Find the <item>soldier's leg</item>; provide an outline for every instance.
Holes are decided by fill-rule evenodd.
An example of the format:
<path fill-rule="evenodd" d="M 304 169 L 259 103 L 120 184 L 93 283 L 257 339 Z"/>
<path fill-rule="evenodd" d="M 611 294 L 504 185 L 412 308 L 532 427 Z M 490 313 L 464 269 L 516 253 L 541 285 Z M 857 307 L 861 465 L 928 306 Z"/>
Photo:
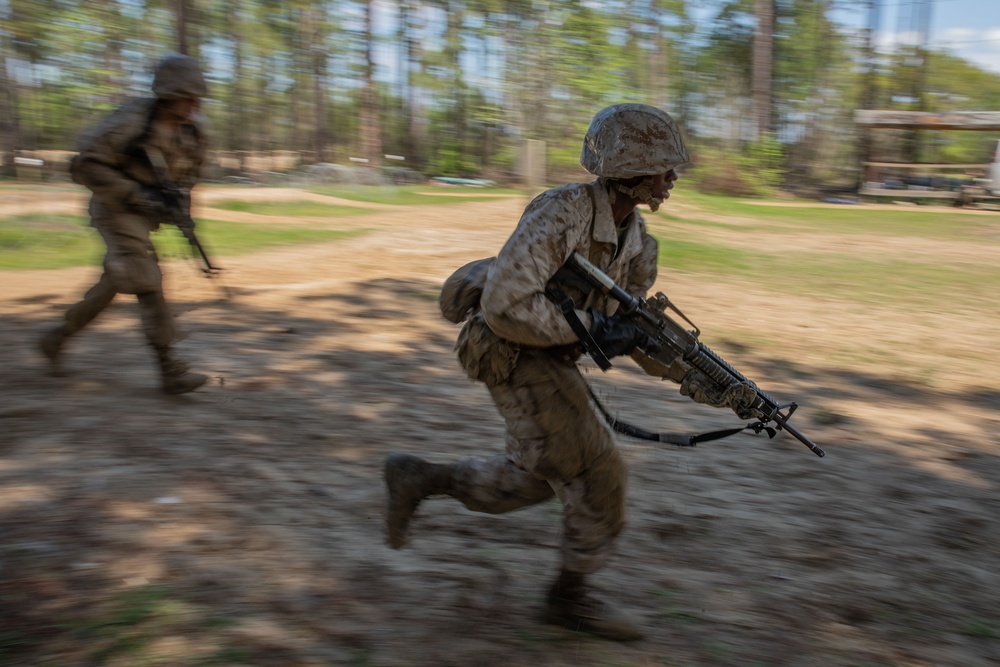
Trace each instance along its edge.
<path fill-rule="evenodd" d="M 110 305 L 117 293 L 114 283 L 110 276 L 105 272 L 101 276 L 98 282 L 87 291 L 81 301 L 70 307 L 65 314 L 63 325 L 67 336 L 72 335 L 82 329 L 94 319 Z"/>
<path fill-rule="evenodd" d="M 538 455 L 531 453 L 545 448 L 546 431 L 536 420 L 537 392 L 546 392 L 545 384 L 553 382 L 551 376 L 543 370 L 554 362 L 547 354 L 541 354 L 536 362 L 527 349 L 505 383 L 489 388 L 494 401 L 505 420 L 507 429 L 507 454 L 487 458 L 471 457 L 449 465 L 434 465 L 412 455 L 392 454 L 386 459 L 384 475 L 388 491 L 387 529 L 390 547 L 398 548 L 407 542 L 407 532 L 410 519 L 421 501 L 429 495 L 443 494 L 455 497 L 472 510 L 490 513 L 503 513 L 538 503 L 551 498 L 554 492 L 547 476 L 533 469 Z M 531 370 L 536 365 L 544 366 L 542 371 Z"/>
<path fill-rule="evenodd" d="M 105 271 L 97 283 L 87 291 L 81 301 L 71 306 L 65 313 L 63 323 L 47 332 L 39 342 L 40 349 L 50 362 L 54 372 L 58 372 L 62 348 L 68 338 L 82 329 L 108 307 L 117 293 L 113 280 Z"/>
<path fill-rule="evenodd" d="M 434 465 L 409 455 L 392 455 L 387 461 L 386 480 L 390 490 L 389 543 L 396 548 L 406 542 L 405 530 L 413 510 L 428 493 L 444 493 L 460 499 L 470 509 L 489 512 L 507 511 L 533 504 L 558 494 L 564 506 L 563 567 L 547 597 L 544 617 L 546 621 L 617 640 L 632 640 L 642 635 L 633 620 L 593 596 L 584 579 L 607 561 L 615 538 L 624 527 L 625 467 L 610 432 L 592 407 L 586 384 L 575 365 L 543 351 L 524 349 L 509 382 L 489 389 L 507 425 L 507 455 L 485 459 L 471 458 L 449 465 Z M 403 480 L 424 479 L 422 483 L 403 484 Z M 394 489 L 410 489 L 412 494 L 394 493 Z"/>
<path fill-rule="evenodd" d="M 609 433 L 605 433 L 607 444 L 606 455 L 591 461 L 584 472 L 573 480 L 552 482 L 555 490 L 563 504 L 564 511 L 561 571 L 548 591 L 543 618 L 546 622 L 620 641 L 628 641 L 642 638 L 642 632 L 635 620 L 592 593 L 586 578 L 605 564 L 611 554 L 614 542 L 625 525 L 624 503 L 626 484 L 626 469 Z"/>
<path fill-rule="evenodd" d="M 175 338 L 175 328 L 172 314 L 165 300 L 162 289 L 162 277 L 154 247 L 149 239 L 149 231 L 137 221 L 129 218 L 112 228 L 104 225 L 98 227 L 108 244 L 109 251 L 105 262 L 106 272 L 113 277 L 118 292 L 137 295 L 143 331 L 156 354 L 162 377 L 162 388 L 166 393 L 177 394 L 189 392 L 203 385 L 207 379 L 204 375 L 189 372 L 188 366 L 177 357 L 171 346 Z"/>
<path fill-rule="evenodd" d="M 154 291 L 137 294 L 144 332 L 156 354 L 161 373 L 163 391 L 168 394 L 183 394 L 194 390 L 205 384 L 208 376 L 191 372 L 188 364 L 178 357 L 171 346 L 176 334 L 173 317 L 162 291 Z"/>
<path fill-rule="evenodd" d="M 502 455 L 487 458 L 471 457 L 452 464 L 434 464 L 412 455 L 395 452 L 386 458 L 383 472 L 388 492 L 387 533 L 390 546 L 396 549 L 404 546 L 409 538 L 407 533 L 410 520 L 422 500 L 430 495 L 446 495 L 454 497 L 471 510 L 494 514 L 504 513 L 539 503 L 553 496 L 554 492 L 547 480 L 535 478 L 515 465 L 508 456 Z"/>
<path fill-rule="evenodd" d="M 425 496 L 441 494 L 453 496 L 474 511 L 501 513 L 536 504 L 552 497 L 554 488 L 584 479 L 603 480 L 598 471 L 612 469 L 614 464 L 605 462 L 595 468 L 590 462 L 620 461 L 609 432 L 595 416 L 584 381 L 573 363 L 542 351 L 525 349 L 508 382 L 488 389 L 506 423 L 507 454 L 486 458 L 470 457 L 453 464 L 432 464 L 409 454 L 392 454 L 386 460 L 384 472 L 389 498 L 387 521 L 390 545 L 396 548 L 406 543 L 406 533 L 411 516 Z M 581 543 L 580 551 L 594 551 L 596 543 L 606 544 L 609 550 L 611 540 L 621 529 L 623 492 L 616 498 L 602 488 L 593 492 L 595 501 L 586 506 L 576 501 L 568 506 L 568 516 L 572 518 L 568 540 Z M 592 526 L 609 526 L 617 523 L 613 535 Z M 601 521 L 600 511 L 605 511 L 618 517 Z M 619 492 L 624 489 L 624 481 L 619 479 Z"/>
<path fill-rule="evenodd" d="M 565 365 L 556 361 L 531 364 L 530 378 L 522 378 L 520 405 L 528 405 L 528 397 L 537 406 L 535 415 L 529 419 L 522 415 L 521 430 L 527 433 L 537 430 L 547 433 L 543 442 L 524 441 L 518 449 L 521 465 L 546 475 L 563 505 L 562 569 L 548 593 L 543 617 L 545 621 L 615 640 L 627 641 L 640 638 L 643 634 L 635 621 L 594 595 L 586 581 L 587 577 L 605 564 L 611 554 L 615 540 L 625 525 L 625 499 L 627 471 L 609 428 L 594 408 L 586 383 L 575 365 Z"/>

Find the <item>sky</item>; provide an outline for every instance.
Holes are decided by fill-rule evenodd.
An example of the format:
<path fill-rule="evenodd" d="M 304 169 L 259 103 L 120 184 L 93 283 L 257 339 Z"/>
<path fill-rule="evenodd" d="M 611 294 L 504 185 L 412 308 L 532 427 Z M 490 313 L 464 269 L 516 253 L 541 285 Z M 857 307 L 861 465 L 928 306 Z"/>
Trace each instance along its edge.
<path fill-rule="evenodd" d="M 926 3 L 930 3 L 929 29 L 926 38 L 927 46 L 934 50 L 943 50 L 963 58 L 989 71 L 1000 74 L 1000 0 L 879 0 L 880 11 L 879 18 L 878 44 L 880 49 L 890 49 L 894 46 L 918 43 L 920 36 L 912 30 L 921 23 L 913 20 L 916 13 L 926 8 Z M 866 27 L 869 19 L 867 10 L 861 6 L 851 11 L 839 10 L 836 15 L 837 20 L 851 27 Z"/>

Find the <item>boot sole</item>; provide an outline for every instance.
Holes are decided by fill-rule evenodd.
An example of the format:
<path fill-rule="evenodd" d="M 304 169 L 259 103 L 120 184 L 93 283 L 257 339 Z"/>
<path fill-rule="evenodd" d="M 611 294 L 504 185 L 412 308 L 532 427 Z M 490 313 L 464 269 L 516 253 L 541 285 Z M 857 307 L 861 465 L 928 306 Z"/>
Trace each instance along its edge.
<path fill-rule="evenodd" d="M 208 379 L 207 376 L 203 376 L 198 380 L 193 381 L 190 383 L 185 385 L 173 387 L 163 386 L 163 392 L 168 395 L 180 395 L 194 391 L 203 386 L 204 386 Z"/>
<path fill-rule="evenodd" d="M 557 626 L 573 632 L 578 632 L 613 641 L 624 642 L 637 641 L 644 638 L 644 634 L 637 627 L 631 628 L 621 627 L 615 628 L 605 627 L 598 621 L 546 607 L 541 616 L 541 623 Z"/>

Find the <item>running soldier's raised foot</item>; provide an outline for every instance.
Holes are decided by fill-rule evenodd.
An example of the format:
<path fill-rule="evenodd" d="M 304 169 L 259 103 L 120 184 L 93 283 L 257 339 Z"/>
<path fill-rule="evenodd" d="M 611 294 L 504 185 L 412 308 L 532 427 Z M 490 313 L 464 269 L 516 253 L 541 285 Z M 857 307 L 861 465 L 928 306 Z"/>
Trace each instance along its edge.
<path fill-rule="evenodd" d="M 634 619 L 605 601 L 595 597 L 584 581 L 584 576 L 564 570 L 548 592 L 542 619 L 544 623 L 556 625 L 578 632 L 583 632 L 614 641 L 635 641 L 643 638 L 643 633 Z"/>
<path fill-rule="evenodd" d="M 55 376 L 60 376 L 64 374 L 61 363 L 61 358 L 62 346 L 66 339 L 66 335 L 64 331 L 64 327 L 60 326 L 45 333 L 39 341 L 38 345 L 39 349 L 48 362 L 48 370 L 50 375 Z"/>
<path fill-rule="evenodd" d="M 408 529 L 411 518 L 422 500 L 431 494 L 447 494 L 450 486 L 450 466 L 432 464 L 416 456 L 402 453 L 391 453 L 386 458 L 383 471 L 388 494 L 388 504 L 386 521 L 388 545 L 397 550 L 408 542 Z"/>

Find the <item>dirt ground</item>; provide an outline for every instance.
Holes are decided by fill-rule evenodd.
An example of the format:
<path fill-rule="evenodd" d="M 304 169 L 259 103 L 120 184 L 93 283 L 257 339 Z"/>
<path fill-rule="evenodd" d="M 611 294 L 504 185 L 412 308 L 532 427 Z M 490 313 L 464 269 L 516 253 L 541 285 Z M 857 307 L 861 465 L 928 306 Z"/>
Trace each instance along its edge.
<path fill-rule="evenodd" d="M 409 547 L 395 552 L 384 545 L 382 459 L 389 451 L 408 451 L 439 461 L 502 451 L 503 427 L 484 388 L 466 380 L 451 351 L 457 327 L 441 319 L 435 302 L 440 283 L 459 264 L 497 252 L 526 201 L 512 196 L 492 202 L 385 209 L 374 215 L 325 222 L 371 232 L 329 244 L 281 249 L 221 260 L 234 300 L 228 301 L 185 260 L 166 264 L 167 291 L 186 336 L 178 349 L 213 381 L 195 394 L 169 398 L 158 393 L 151 353 L 141 340 L 134 303 L 124 297 L 67 348 L 67 377 L 48 377 L 35 348 L 37 337 L 98 276 L 96 267 L 0 274 L 0 664 L 24 666 L 139 665 L 376 666 L 828 666 L 973 667 L 1000 664 L 1000 440 L 1000 394 L 992 383 L 998 371 L 967 351 L 996 349 L 997 304 L 959 313 L 852 312 L 784 291 L 780 309 L 771 293 L 732 295 L 731 288 L 666 273 L 660 283 L 702 328 L 706 341 L 771 394 L 802 405 L 793 422 L 829 453 L 821 460 L 784 433 L 773 440 L 748 434 L 686 450 L 619 439 L 630 469 L 629 522 L 612 561 L 594 580 L 607 597 L 639 618 L 648 638 L 623 646 L 537 623 L 544 592 L 557 567 L 561 509 L 556 502 L 501 516 L 474 514 L 450 499 L 430 499 L 419 510 Z M 688 402 L 674 390 L 624 362 L 605 375 L 585 364 L 595 390 L 618 416 L 658 430 L 691 433 L 733 426 L 735 416 Z M 830 359 L 845 340 L 896 350 L 896 357 L 956 371 L 930 384 L 903 377 L 881 358 Z M 83 200 L 69 190 L 50 196 L 0 194 L 0 213 L 81 211 Z M 721 340 L 712 332 L 737 332 L 749 326 L 764 330 L 782 349 Z M 209 209 L 213 200 L 234 194 L 208 189 L 197 202 L 204 217 L 255 221 L 264 217 Z M 1000 252 L 992 241 L 936 248 L 943 253 Z M 304 198 L 296 192 L 241 190 L 241 196 Z"/>

